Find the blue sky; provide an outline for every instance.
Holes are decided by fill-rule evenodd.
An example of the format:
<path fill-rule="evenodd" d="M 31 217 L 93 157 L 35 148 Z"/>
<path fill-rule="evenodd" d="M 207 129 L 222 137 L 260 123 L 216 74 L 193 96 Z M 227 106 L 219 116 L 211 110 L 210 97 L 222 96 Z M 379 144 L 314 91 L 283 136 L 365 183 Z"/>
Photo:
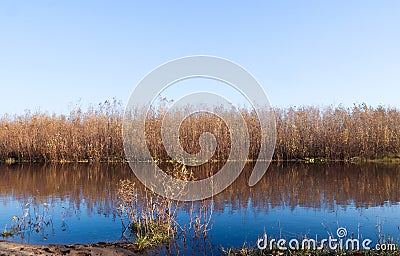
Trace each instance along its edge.
<path fill-rule="evenodd" d="M 244 67 L 255 76 L 265 89 L 273 106 L 326 105 L 341 103 L 346 106 L 363 102 L 375 106 L 380 104 L 400 107 L 400 1 L 228 1 L 12 1 L 2 0 L 0 6 L 0 113 L 21 114 L 26 109 L 62 113 L 66 113 L 70 105 L 78 102 L 85 107 L 90 103 L 95 104 L 114 97 L 126 103 L 133 89 L 143 76 L 156 67 L 170 60 L 190 55 L 213 55 L 229 59 Z"/>

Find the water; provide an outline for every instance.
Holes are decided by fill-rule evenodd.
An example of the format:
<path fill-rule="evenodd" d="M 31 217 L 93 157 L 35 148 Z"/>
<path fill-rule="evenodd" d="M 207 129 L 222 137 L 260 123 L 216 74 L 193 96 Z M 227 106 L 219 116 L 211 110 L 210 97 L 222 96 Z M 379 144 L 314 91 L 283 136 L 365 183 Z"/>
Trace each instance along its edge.
<path fill-rule="evenodd" d="M 358 236 L 376 241 L 383 236 L 393 236 L 397 242 L 400 238 L 400 165 L 356 165 L 334 164 L 327 165 L 287 164 L 272 164 L 264 177 L 255 187 L 249 188 L 246 183 L 251 170 L 246 169 L 238 179 L 225 191 L 215 197 L 211 223 L 212 227 L 206 240 L 189 239 L 186 244 L 178 243 L 179 250 L 185 253 L 202 251 L 217 254 L 221 248 L 240 247 L 245 243 L 250 246 L 254 246 L 258 238 L 265 232 L 270 236 L 287 238 L 314 237 L 327 238 L 328 234 L 336 234 L 337 227 L 345 227 L 350 235 Z M 0 165 L 0 229 L 11 226 L 13 216 L 22 216 L 27 205 L 41 214 L 45 211 L 51 223 L 38 233 L 29 231 L 23 237 L 17 236 L 6 240 L 36 244 L 73 243 L 93 243 L 101 241 L 117 241 L 121 239 L 122 223 L 115 210 L 117 203 L 116 193 L 118 182 L 123 179 L 130 179 L 138 182 L 128 166 L 124 164 L 106 165 L 72 164 L 60 165 L 31 165 Z M 186 204 L 178 214 L 178 222 L 187 223 L 190 217 L 190 204 Z M 149 168 L 149 164 L 138 164 L 136 168 Z"/>

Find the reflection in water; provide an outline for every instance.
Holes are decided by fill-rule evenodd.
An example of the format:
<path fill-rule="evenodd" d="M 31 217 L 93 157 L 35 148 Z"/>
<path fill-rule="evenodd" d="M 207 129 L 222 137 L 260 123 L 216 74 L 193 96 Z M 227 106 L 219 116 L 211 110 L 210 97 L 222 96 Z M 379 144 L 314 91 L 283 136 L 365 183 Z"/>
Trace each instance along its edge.
<path fill-rule="evenodd" d="M 109 215 L 112 211 L 116 193 L 117 185 L 120 179 L 132 179 L 133 175 L 129 168 L 125 165 L 99 165 L 77 164 L 69 164 L 65 165 L 25 165 L 1 166 L 0 195 L 4 204 L 11 200 L 17 200 L 22 201 L 27 200 L 32 197 L 38 202 L 53 201 L 63 201 L 67 200 L 74 207 L 79 210 L 81 206 L 85 206 L 91 214 L 93 212 L 100 212 Z"/>
<path fill-rule="evenodd" d="M 349 226 L 354 219 L 354 214 L 370 214 L 368 209 L 379 206 L 391 215 L 383 216 L 388 226 L 396 227 L 400 221 L 391 217 L 400 215 L 400 211 L 397 205 L 400 201 L 400 166 L 392 165 L 357 165 L 335 164 L 320 165 L 294 164 L 275 164 L 271 165 L 263 179 L 256 186 L 249 188 L 247 183 L 251 173 L 250 167 L 246 168 L 235 182 L 223 192 L 214 197 L 214 224 L 211 241 L 219 245 L 232 245 L 241 246 L 245 239 L 254 239 L 263 232 L 265 225 L 279 221 L 289 223 L 296 217 L 296 227 L 290 225 L 286 230 L 295 232 L 321 226 L 322 218 L 330 218 L 329 213 L 336 212 L 336 218 L 340 217 L 342 222 L 348 221 Z M 120 221 L 109 222 L 115 215 L 117 183 L 123 179 L 130 179 L 139 184 L 127 164 L 101 165 L 79 164 L 49 165 L 31 165 L 0 165 L 0 228 L 4 227 L 10 222 L 10 218 L 20 210 L 19 205 L 33 199 L 35 203 L 49 202 L 54 205 L 54 218 L 65 215 L 65 211 L 69 208 L 69 229 L 62 233 L 56 229 L 62 225 L 55 220 L 55 232 L 52 240 L 44 241 L 34 237 L 28 242 L 41 243 L 82 243 L 106 240 L 118 240 L 120 236 Z M 89 236 L 73 227 L 96 228 Z M 191 205 L 186 204 L 180 214 L 182 221 L 187 216 Z M 151 168 L 149 164 L 139 162 L 135 168 Z M 322 211 L 321 216 L 308 212 L 311 210 Z M 245 216 L 257 214 L 257 218 L 250 219 Z M 144 192 L 144 186 L 138 186 L 139 193 Z M 371 218 L 380 212 L 376 211 L 371 213 Z M 228 234 L 222 232 L 230 229 L 232 231 Z M 223 222 L 230 226 L 220 226 Z M 354 209 L 346 212 L 346 208 Z M 207 169 L 197 171 L 207 172 Z M 112 231 L 117 234 L 110 235 Z"/>
<path fill-rule="evenodd" d="M 216 210 L 225 208 L 226 204 L 230 204 L 233 210 L 248 207 L 248 201 L 252 202 L 252 208 L 259 210 L 264 210 L 270 207 L 283 206 L 293 208 L 297 206 L 320 208 L 333 207 L 337 205 L 345 206 L 353 202 L 358 207 L 368 207 L 400 202 L 400 165 L 377 165 L 371 164 L 359 165 L 337 164 L 330 165 L 294 164 L 274 164 L 270 166 L 263 179 L 253 187 L 249 188 L 247 183 L 251 173 L 251 166 L 247 165 L 237 180 L 223 192 L 214 197 Z M 151 170 L 150 164 L 138 163 L 135 168 Z M 205 177 L 209 169 L 205 168 L 200 176 Z"/>
<path fill-rule="evenodd" d="M 356 207 L 364 207 L 382 205 L 388 202 L 395 203 L 400 202 L 400 166 L 354 165 L 334 164 L 336 165 L 313 165 L 286 164 L 282 165 L 272 165 L 262 180 L 254 187 L 249 189 L 247 182 L 250 174 L 249 170 L 245 171 L 243 175 L 231 187 L 221 195 L 216 198 L 216 205 L 223 200 L 232 204 L 233 209 L 246 207 L 250 199 L 253 207 L 261 210 L 269 207 L 282 206 L 293 208 L 297 206 L 319 208 L 333 207 L 337 205 L 347 206 L 350 203 L 355 203 Z"/>

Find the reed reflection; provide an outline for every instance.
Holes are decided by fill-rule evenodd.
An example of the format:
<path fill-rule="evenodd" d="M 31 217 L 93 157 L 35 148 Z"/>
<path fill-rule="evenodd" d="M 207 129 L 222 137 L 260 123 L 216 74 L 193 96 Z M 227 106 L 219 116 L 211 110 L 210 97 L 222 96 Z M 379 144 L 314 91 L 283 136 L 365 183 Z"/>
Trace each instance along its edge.
<path fill-rule="evenodd" d="M 224 191 L 214 197 L 214 211 L 223 211 L 228 207 L 233 210 L 250 207 L 254 212 L 266 212 L 272 207 L 288 207 L 293 209 L 297 206 L 317 208 L 332 209 L 337 205 L 345 206 L 353 204 L 357 207 L 368 207 L 389 204 L 397 204 L 400 200 L 400 166 L 394 165 L 376 165 L 372 164 L 358 165 L 336 164 L 281 164 L 273 163 L 263 179 L 255 186 L 250 188 L 247 183 L 251 173 L 251 165 L 247 165 L 245 169 L 236 181 Z M 139 194 L 144 193 L 145 189 L 135 177 L 127 164 L 108 164 L 100 165 L 78 164 L 50 165 L 1 165 L 0 194 L 4 206 L 11 200 L 23 201 L 33 197 L 36 202 L 50 201 L 67 201 L 78 210 L 83 203 L 91 211 L 109 215 L 116 208 L 118 184 L 120 180 L 129 179 L 137 184 Z M 199 176 L 208 176 L 210 168 L 206 166 L 197 172 L 204 172 Z M 148 163 L 138 163 L 135 168 L 153 168 Z"/>

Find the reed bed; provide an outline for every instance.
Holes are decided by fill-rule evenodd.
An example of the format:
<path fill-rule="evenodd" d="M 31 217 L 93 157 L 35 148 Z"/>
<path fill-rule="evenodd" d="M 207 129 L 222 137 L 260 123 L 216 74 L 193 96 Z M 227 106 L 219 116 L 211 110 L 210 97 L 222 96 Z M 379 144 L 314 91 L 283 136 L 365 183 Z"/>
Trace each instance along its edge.
<path fill-rule="evenodd" d="M 400 158 L 400 112 L 396 108 L 382 107 L 372 107 L 362 104 L 351 108 L 337 107 L 307 107 L 273 108 L 276 119 L 276 147 L 273 159 L 278 160 L 309 159 L 320 158 L 335 160 Z M 0 118 L 0 161 L 11 163 L 20 161 L 39 162 L 77 162 L 81 161 L 98 162 L 120 162 L 126 160 L 123 147 L 122 131 L 123 111 L 120 103 L 114 100 L 102 103 L 85 111 L 78 107 L 73 110 L 67 115 L 52 115 L 45 113 L 28 113 L 16 116 L 5 115 Z M 218 161 L 227 161 L 231 148 L 230 137 L 232 132 L 221 119 L 214 115 L 205 113 L 190 116 L 183 121 L 180 130 L 180 144 L 188 153 L 196 153 L 200 150 L 199 138 L 202 133 L 209 132 L 215 135 L 217 145 L 215 153 L 211 159 Z M 147 144 L 153 158 L 164 160 L 170 159 L 162 142 L 161 131 L 162 120 L 164 112 L 160 108 L 152 111 L 146 116 L 138 109 L 132 116 L 132 123 L 146 121 L 146 134 Z M 246 122 L 250 140 L 250 148 L 247 157 L 250 161 L 258 158 L 260 147 L 260 122 L 255 112 L 247 109 L 239 109 Z M 133 160 L 149 160 L 145 152 L 149 149 L 132 145 Z M 233 110 L 220 110 L 225 117 L 235 122 L 237 115 Z M 178 119 L 188 111 L 183 109 L 173 113 Z M 244 141 L 247 130 L 239 131 L 243 138 L 235 138 Z"/>
<path fill-rule="evenodd" d="M 0 120 L 0 160 L 11 162 L 15 161 L 48 162 L 52 161 L 59 162 L 63 162 L 70 161 L 74 162 L 83 161 L 120 161 L 124 159 L 124 154 L 122 144 L 122 112 L 120 104 L 116 101 L 112 102 L 107 101 L 94 108 L 93 106 L 84 113 L 79 106 L 73 110 L 67 115 L 52 115 L 45 113 L 25 113 L 24 115 L 14 116 L 5 115 Z"/>

